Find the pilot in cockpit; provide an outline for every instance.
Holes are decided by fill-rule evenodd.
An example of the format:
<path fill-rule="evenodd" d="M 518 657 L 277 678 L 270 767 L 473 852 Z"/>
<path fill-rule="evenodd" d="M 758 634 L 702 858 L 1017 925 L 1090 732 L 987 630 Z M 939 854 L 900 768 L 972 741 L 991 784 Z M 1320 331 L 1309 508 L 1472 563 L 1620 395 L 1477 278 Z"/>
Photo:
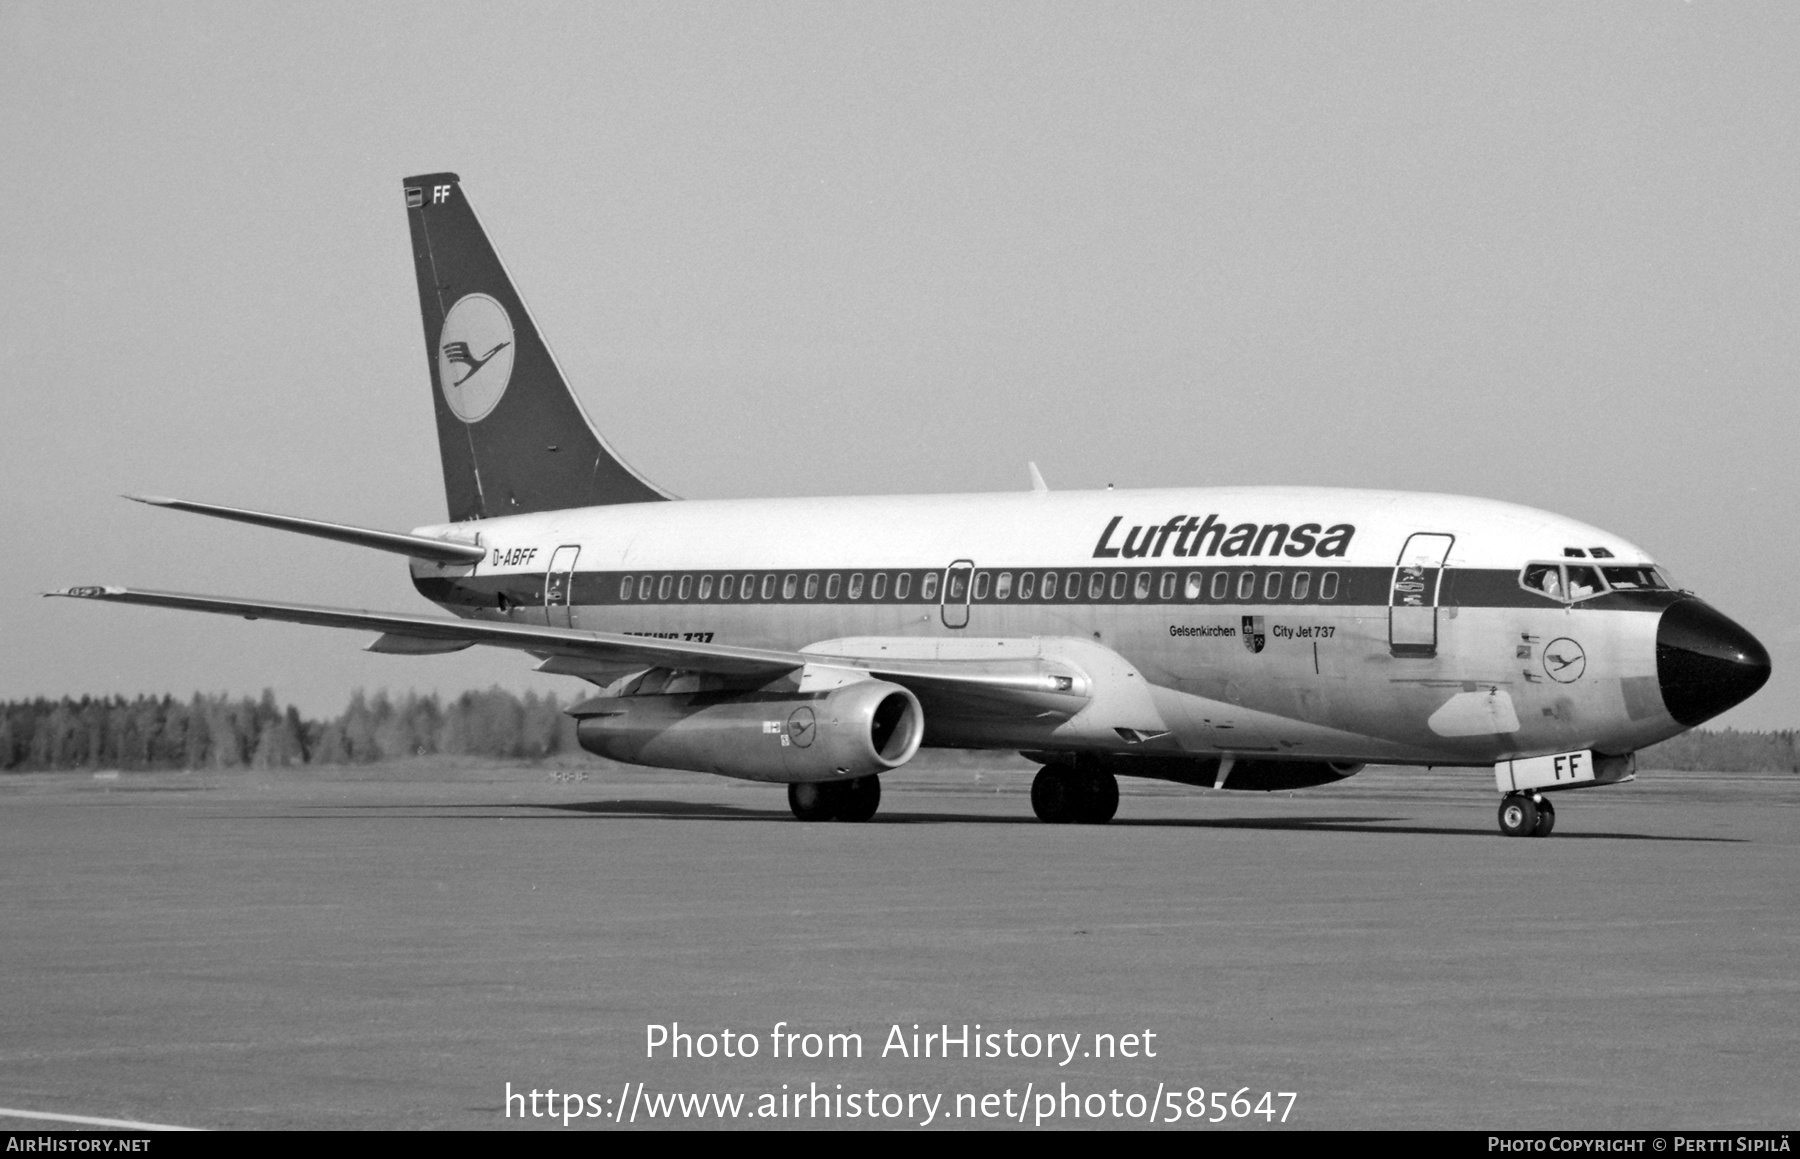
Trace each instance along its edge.
<path fill-rule="evenodd" d="M 1563 590 L 1561 578 L 1561 567 L 1553 564 L 1535 564 L 1527 566 L 1523 579 L 1523 586 L 1558 600 L 1563 599 Z"/>
<path fill-rule="evenodd" d="M 1603 589 L 1598 575 L 1593 568 L 1570 566 L 1567 570 L 1567 583 L 1570 601 L 1580 600 L 1599 593 Z"/>

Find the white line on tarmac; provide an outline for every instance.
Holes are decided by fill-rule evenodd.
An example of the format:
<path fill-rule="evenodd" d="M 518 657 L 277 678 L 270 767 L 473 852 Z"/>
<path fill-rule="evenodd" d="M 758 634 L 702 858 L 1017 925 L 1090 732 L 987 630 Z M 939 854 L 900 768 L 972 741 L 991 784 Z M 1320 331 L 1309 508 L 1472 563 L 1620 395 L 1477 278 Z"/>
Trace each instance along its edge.
<path fill-rule="evenodd" d="M 4 1108 L 0 1108 L 0 1117 L 8 1117 L 63 1122 L 98 1127 L 137 1130 L 176 1131 L 196 1131 L 202 1128 L 196 1128 L 138 1121 Z"/>

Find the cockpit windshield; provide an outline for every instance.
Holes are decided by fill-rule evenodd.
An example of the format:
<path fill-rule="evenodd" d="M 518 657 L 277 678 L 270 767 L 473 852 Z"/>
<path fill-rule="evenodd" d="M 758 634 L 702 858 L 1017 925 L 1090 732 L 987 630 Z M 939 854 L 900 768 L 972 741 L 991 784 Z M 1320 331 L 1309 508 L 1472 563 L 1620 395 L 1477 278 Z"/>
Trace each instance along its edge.
<path fill-rule="evenodd" d="M 1568 597 L 1571 601 L 1578 601 L 1599 594 L 1605 590 L 1597 569 L 1587 566 L 1567 566 L 1565 569 Z"/>
<path fill-rule="evenodd" d="M 1666 576 L 1652 565 L 1607 566 L 1598 567 L 1570 562 L 1564 563 L 1539 562 L 1527 564 L 1520 575 L 1521 586 L 1535 593 L 1564 602 L 1578 601 L 1609 591 L 1669 590 L 1671 586 Z"/>
<path fill-rule="evenodd" d="M 1531 564 L 1526 567 L 1521 580 L 1522 586 L 1535 592 L 1560 600 L 1565 597 L 1560 564 Z"/>
<path fill-rule="evenodd" d="M 1616 590 L 1664 590 L 1669 586 L 1654 567 L 1604 567 L 1602 571 L 1609 586 Z"/>

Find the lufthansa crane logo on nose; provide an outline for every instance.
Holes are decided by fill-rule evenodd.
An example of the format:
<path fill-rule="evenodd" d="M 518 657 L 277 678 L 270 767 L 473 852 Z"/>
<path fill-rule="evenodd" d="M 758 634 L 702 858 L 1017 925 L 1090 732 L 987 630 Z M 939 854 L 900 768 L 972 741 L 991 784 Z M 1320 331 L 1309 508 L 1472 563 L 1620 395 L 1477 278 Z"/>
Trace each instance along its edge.
<path fill-rule="evenodd" d="M 1585 670 L 1585 653 L 1580 644 L 1568 637 L 1558 637 L 1545 646 L 1543 653 L 1543 664 L 1546 674 L 1556 681 L 1562 683 L 1571 683 L 1580 678 Z"/>
<path fill-rule="evenodd" d="M 494 409 L 509 384 L 514 358 L 514 331 L 505 310 L 494 298 L 480 293 L 463 296 L 450 308 L 440 333 L 438 368 L 441 389 L 450 408 L 465 423 L 477 423 Z"/>

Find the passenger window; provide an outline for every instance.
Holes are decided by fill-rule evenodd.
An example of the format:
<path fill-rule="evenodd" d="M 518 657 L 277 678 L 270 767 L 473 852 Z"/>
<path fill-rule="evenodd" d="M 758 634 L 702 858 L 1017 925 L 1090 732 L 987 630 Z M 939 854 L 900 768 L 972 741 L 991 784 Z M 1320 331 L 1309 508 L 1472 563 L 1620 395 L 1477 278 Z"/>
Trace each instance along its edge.
<path fill-rule="evenodd" d="M 754 573 L 746 573 L 742 578 L 740 586 L 740 600 L 749 601 L 754 599 L 756 594 L 756 577 Z M 769 576 L 768 583 L 772 589 L 773 577 Z"/>
<path fill-rule="evenodd" d="M 1664 589 L 1666 586 L 1653 568 L 1647 567 L 1606 567 L 1601 570 L 1609 587 L 1615 590 L 1641 590 Z"/>
<path fill-rule="evenodd" d="M 658 599 L 661 601 L 667 601 L 671 593 L 673 582 L 673 576 L 666 574 L 662 576 L 658 586 Z"/>
<path fill-rule="evenodd" d="M 966 603 L 969 578 L 969 572 L 964 569 L 952 570 L 949 575 L 946 587 L 946 601 L 950 603 Z"/>
<path fill-rule="evenodd" d="M 1064 597 L 1071 601 L 1081 599 L 1082 583 L 1082 572 L 1068 572 L 1064 578 Z"/>
<path fill-rule="evenodd" d="M 841 587 L 841 577 L 839 573 L 830 573 L 826 579 L 825 594 L 827 600 L 837 600 Z"/>
<path fill-rule="evenodd" d="M 1238 602 L 1248 602 L 1254 598 L 1256 582 L 1255 572 L 1245 571 L 1240 573 L 1237 586 L 1237 596 Z"/>
<path fill-rule="evenodd" d="M 1033 596 L 1035 585 L 1035 577 L 1034 573 L 1025 572 L 1020 574 L 1018 581 L 1018 595 L 1021 600 L 1030 600 Z"/>
<path fill-rule="evenodd" d="M 1162 601 L 1166 602 L 1173 601 L 1175 594 L 1177 577 L 1174 572 L 1164 572 L 1161 577 L 1159 594 Z"/>
<path fill-rule="evenodd" d="M 911 572 L 902 572 L 897 574 L 895 581 L 895 600 L 905 600 L 909 596 L 912 580 Z"/>
<path fill-rule="evenodd" d="M 864 586 L 864 575 L 860 573 L 854 573 L 849 577 L 847 595 L 850 600 L 860 600 L 863 594 Z"/>
<path fill-rule="evenodd" d="M 1000 572 L 995 579 L 995 600 L 1005 600 L 1011 597 L 1013 575 L 1009 572 Z"/>
<path fill-rule="evenodd" d="M 634 577 L 630 575 L 621 576 L 619 593 L 619 597 L 622 602 L 631 600 L 633 595 L 634 583 Z"/>
<path fill-rule="evenodd" d="M 1055 572 L 1045 572 L 1042 579 L 1041 597 L 1046 600 L 1056 599 L 1058 588 L 1058 578 Z"/>
<path fill-rule="evenodd" d="M 811 601 L 817 598 L 819 590 L 819 576 L 815 573 L 806 575 L 804 583 L 804 600 Z"/>
<path fill-rule="evenodd" d="M 1264 601 L 1274 601 L 1280 599 L 1284 581 L 1283 573 L 1279 571 L 1272 571 L 1266 574 L 1264 585 Z"/>
<path fill-rule="evenodd" d="M 1148 598 L 1151 590 L 1152 578 L 1150 572 L 1142 571 L 1137 574 L 1133 587 L 1134 597 L 1140 600 Z"/>
<path fill-rule="evenodd" d="M 991 580 L 990 573 L 981 570 L 975 576 L 973 598 L 978 601 L 985 600 L 988 595 Z"/>
<path fill-rule="evenodd" d="M 1331 601 L 1337 597 L 1339 584 L 1339 574 L 1333 571 L 1322 574 L 1320 588 L 1320 598 L 1324 601 Z"/>
<path fill-rule="evenodd" d="M 704 575 L 700 577 L 698 592 L 698 598 L 703 601 L 707 600 L 711 597 L 714 585 L 714 580 L 712 576 L 708 575 Z"/>
<path fill-rule="evenodd" d="M 790 572 L 785 577 L 782 583 L 782 599 L 792 600 L 798 593 L 798 576 Z"/>
<path fill-rule="evenodd" d="M 928 603 L 936 600 L 939 584 L 939 575 L 935 572 L 929 572 L 922 577 L 921 586 L 921 599 Z"/>
<path fill-rule="evenodd" d="M 683 574 L 680 578 L 678 588 L 678 598 L 683 601 L 688 600 L 691 596 L 693 584 L 693 577 L 688 574 Z"/>
<path fill-rule="evenodd" d="M 1292 599 L 1297 600 L 1305 600 L 1310 592 L 1311 579 L 1310 572 L 1300 571 L 1295 575 L 1292 587 Z"/>
<path fill-rule="evenodd" d="M 1599 594 L 1605 590 L 1597 570 L 1588 566 L 1571 566 L 1566 569 L 1566 578 L 1570 600 L 1577 601 Z"/>
<path fill-rule="evenodd" d="M 871 584 L 871 598 L 875 600 L 881 600 L 885 598 L 888 579 L 886 572 L 873 573 Z"/>
<path fill-rule="evenodd" d="M 719 596 L 721 600 L 730 600 L 733 596 L 736 578 L 730 574 L 724 574 L 719 577 Z"/>
<path fill-rule="evenodd" d="M 1114 572 L 1111 583 L 1111 598 L 1115 600 L 1123 599 L 1129 578 L 1125 572 Z"/>
<path fill-rule="evenodd" d="M 1222 601 L 1228 596 L 1229 578 L 1227 571 L 1214 572 L 1210 587 L 1210 598 L 1214 601 Z"/>
<path fill-rule="evenodd" d="M 1188 600 L 1200 600 L 1204 594 L 1203 573 L 1195 572 L 1190 572 L 1186 577 L 1184 588 L 1184 597 Z"/>
<path fill-rule="evenodd" d="M 1088 585 L 1087 593 L 1090 601 L 1099 601 L 1104 597 L 1105 589 L 1105 578 L 1104 573 L 1096 571 L 1091 574 Z"/>
<path fill-rule="evenodd" d="M 646 574 L 640 577 L 638 588 L 640 602 L 651 600 L 653 593 L 654 576 Z"/>

